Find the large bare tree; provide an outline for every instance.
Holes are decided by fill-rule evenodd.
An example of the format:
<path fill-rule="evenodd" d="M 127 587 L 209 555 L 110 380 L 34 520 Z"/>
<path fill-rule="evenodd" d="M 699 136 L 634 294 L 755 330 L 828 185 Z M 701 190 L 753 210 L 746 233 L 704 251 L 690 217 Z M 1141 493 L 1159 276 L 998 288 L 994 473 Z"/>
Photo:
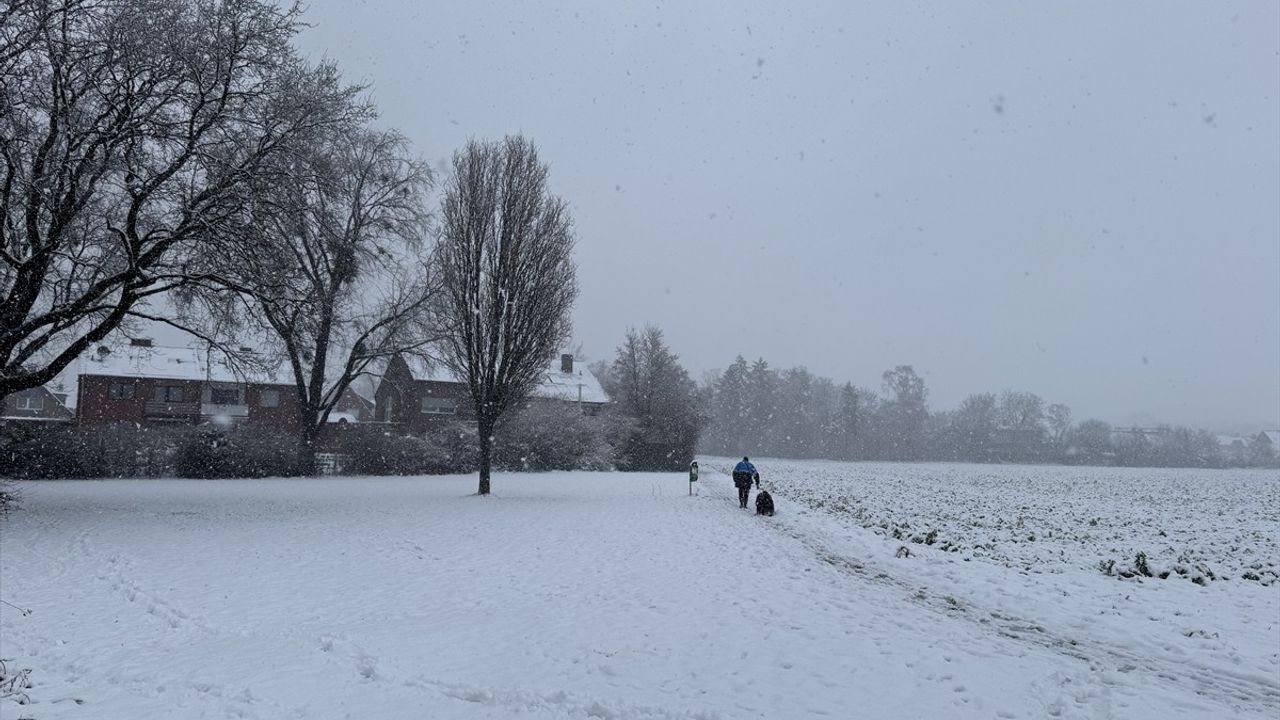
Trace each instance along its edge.
<path fill-rule="evenodd" d="M 450 330 L 444 345 L 443 362 L 467 383 L 475 407 L 480 445 L 479 495 L 490 493 L 491 454 L 496 423 L 506 409 L 526 397 L 538 382 L 557 350 L 569 337 L 571 307 L 577 295 L 576 269 L 572 256 L 574 243 L 567 203 L 547 190 L 548 166 L 539 160 L 535 146 L 523 136 L 510 136 L 499 142 L 471 142 L 455 156 L 443 203 L 442 226 L 436 252 L 445 289 L 440 313 Z"/>
<path fill-rule="evenodd" d="M 398 352 L 416 352 L 433 339 L 430 302 L 440 287 L 424 247 L 428 231 L 426 197 L 432 180 L 427 166 L 410 156 L 407 141 L 397 132 L 372 130 L 359 121 L 308 133 L 290 142 L 290 151 L 273 158 L 254 190 L 254 205 L 228 233 L 221 233 L 203 274 L 210 278 L 201 291 L 187 294 L 211 336 L 220 328 L 236 330 L 240 336 L 258 331 L 286 364 L 296 387 L 299 412 L 299 471 L 309 474 L 314 468 L 314 445 L 331 412 L 352 383 Z"/>
<path fill-rule="evenodd" d="M 48 382 L 84 351 L 135 317 L 148 317 L 148 301 L 192 281 L 191 259 L 201 254 L 204 241 L 249 201 L 244 188 L 268 158 L 296 133 L 329 121 L 329 110 L 349 105 L 336 96 L 348 91 L 326 79 L 327 70 L 308 68 L 289 45 L 298 25 L 298 8 L 262 0 L 8 0 L 0 5 L 0 396 Z"/>

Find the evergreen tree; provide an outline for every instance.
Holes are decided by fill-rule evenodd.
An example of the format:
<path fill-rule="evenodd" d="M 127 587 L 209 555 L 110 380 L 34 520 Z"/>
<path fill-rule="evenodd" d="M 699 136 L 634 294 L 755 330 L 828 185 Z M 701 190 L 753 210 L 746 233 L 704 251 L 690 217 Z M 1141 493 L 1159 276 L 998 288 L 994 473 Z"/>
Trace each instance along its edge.
<path fill-rule="evenodd" d="M 759 358 L 752 365 L 747 377 L 748 413 L 750 420 L 745 441 L 754 453 L 767 456 L 777 454 L 779 446 L 776 430 L 777 398 L 778 375 L 763 358 Z"/>
<path fill-rule="evenodd" d="M 632 421 L 621 441 L 622 446 L 617 465 L 623 470 L 675 470 L 687 468 L 694 455 L 703 421 L 698 409 L 698 395 L 696 385 L 678 361 L 678 357 L 666 346 L 661 329 L 649 325 L 643 331 L 629 330 L 608 373 L 609 385 L 606 389 L 615 401 L 619 411 Z"/>

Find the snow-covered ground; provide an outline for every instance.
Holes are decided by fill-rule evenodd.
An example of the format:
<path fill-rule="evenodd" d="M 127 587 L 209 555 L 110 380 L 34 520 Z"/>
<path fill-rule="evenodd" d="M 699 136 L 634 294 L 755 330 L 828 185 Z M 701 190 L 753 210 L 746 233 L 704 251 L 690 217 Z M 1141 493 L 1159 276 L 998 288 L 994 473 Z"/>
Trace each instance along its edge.
<path fill-rule="evenodd" d="M 10 668 L 30 668 L 29 705 L 0 700 L 0 718 L 614 718 L 1062 718 L 1275 717 L 1280 713 L 1280 585 L 1240 579 L 1234 556 L 1248 547 L 1274 561 L 1278 486 L 1264 474 L 1125 473 L 1116 471 L 760 462 L 761 472 L 778 501 L 779 516 L 768 520 L 739 509 L 720 460 L 706 459 L 696 498 L 681 475 L 562 473 L 495 476 L 495 498 L 474 497 L 474 477 L 235 481 L 54 482 L 24 484 L 24 508 L 0 523 L 0 598 L 31 613 L 0 604 L 0 656 Z M 1190 510 L 1155 523 L 1170 536 L 1214 538 L 1193 546 L 1219 578 L 1201 586 L 1183 578 L 1128 580 L 1101 573 L 1095 555 L 1153 546 L 1139 531 L 1152 506 L 1105 500 L 1106 481 L 1079 492 L 1053 487 L 1062 476 L 1145 483 L 1143 491 L 1117 490 L 1122 500 L 1177 488 Z M 1099 517 L 1120 540 L 1084 543 L 1058 535 L 1072 517 Z M 879 517 L 918 533 L 938 528 L 932 545 L 894 538 Z M 1196 479 L 1229 481 L 1238 490 L 1196 495 Z M 1006 548 L 1032 522 L 1035 550 Z M 987 513 L 978 533 L 963 521 L 980 508 Z M 1234 532 L 1241 542 L 1213 550 Z"/>

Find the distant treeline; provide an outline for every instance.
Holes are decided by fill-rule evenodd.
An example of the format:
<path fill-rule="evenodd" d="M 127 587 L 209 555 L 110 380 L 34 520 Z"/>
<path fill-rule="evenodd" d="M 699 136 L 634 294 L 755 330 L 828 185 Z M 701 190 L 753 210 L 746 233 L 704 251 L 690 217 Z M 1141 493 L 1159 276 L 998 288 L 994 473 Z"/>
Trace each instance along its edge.
<path fill-rule="evenodd" d="M 847 383 L 839 385 L 804 368 L 773 369 L 763 358 L 749 364 L 741 355 L 728 368 L 705 379 L 699 390 L 707 424 L 701 438 L 700 451 L 708 454 L 851 460 L 1003 462 L 1178 467 L 1276 466 L 1277 460 L 1271 444 L 1257 439 L 1234 452 L 1224 450 L 1211 432 L 1183 427 L 1117 428 L 1094 418 L 1074 424 L 1069 406 L 1048 402 L 1034 393 L 1017 391 L 971 394 L 956 409 L 930 411 L 925 381 L 907 364 L 883 372 L 881 392 Z"/>

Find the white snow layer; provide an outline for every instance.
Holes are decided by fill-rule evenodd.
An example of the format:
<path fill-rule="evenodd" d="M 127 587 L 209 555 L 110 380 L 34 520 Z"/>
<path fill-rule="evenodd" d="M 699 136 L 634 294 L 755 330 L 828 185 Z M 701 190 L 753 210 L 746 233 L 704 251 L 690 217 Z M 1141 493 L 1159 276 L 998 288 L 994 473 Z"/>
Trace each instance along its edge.
<path fill-rule="evenodd" d="M 31 613 L 0 604 L 0 654 L 10 669 L 31 668 L 28 705 L 0 699 L 3 718 L 603 718 L 617 720 L 748 718 L 1275 718 L 1280 712 L 1280 587 L 1232 578 L 1200 586 L 1182 578 L 1130 580 L 1105 575 L 1086 561 L 1031 564 L 897 539 L 864 517 L 901 512 L 894 495 L 928 494 L 927 483 L 908 481 L 939 466 L 881 466 L 759 461 L 780 513 L 767 519 L 739 509 L 721 461 L 706 458 L 694 498 L 682 474 L 498 474 L 492 498 L 475 497 L 473 477 L 237 481 L 72 481 L 23 484 L 24 507 L 0 523 L 0 597 Z M 1276 535 L 1277 481 L 1267 474 L 1099 471 L 1158 496 L 1162 477 L 1229 483 L 1254 501 L 1257 514 L 1219 516 L 1216 507 L 1189 507 L 1179 530 L 1248 523 L 1235 531 Z M 948 469 L 951 480 L 1002 479 L 983 503 L 1010 522 L 1032 507 L 1055 468 Z M 827 492 L 863 498 L 864 515 L 812 502 L 816 476 L 841 486 Z M 1110 508 L 1114 515 L 1145 516 L 1141 503 Z M 1049 561 L 1071 542 L 1040 545 Z M 926 531 L 932 517 L 900 518 Z"/>

